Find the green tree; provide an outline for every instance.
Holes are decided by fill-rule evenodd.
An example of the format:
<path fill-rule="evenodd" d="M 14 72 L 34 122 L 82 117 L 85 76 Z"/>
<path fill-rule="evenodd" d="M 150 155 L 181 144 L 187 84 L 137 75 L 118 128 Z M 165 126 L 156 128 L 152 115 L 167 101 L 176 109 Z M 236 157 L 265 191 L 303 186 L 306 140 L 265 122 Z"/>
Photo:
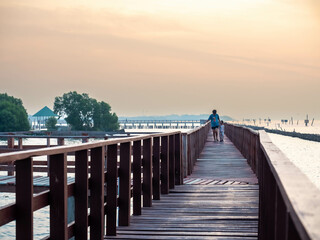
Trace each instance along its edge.
<path fill-rule="evenodd" d="M 75 91 L 66 93 L 61 97 L 56 97 L 54 104 L 54 112 L 60 116 L 60 117 L 64 117 L 68 124 L 71 126 L 72 130 L 95 130 L 110 131 L 119 129 L 118 118 L 115 113 L 111 113 L 111 109 L 110 105 L 104 102 L 99 102 L 95 99 L 89 97 L 87 93 L 79 94 Z"/>
<path fill-rule="evenodd" d="M 30 130 L 30 125 L 28 120 L 28 116 L 26 110 L 23 105 L 21 99 L 15 98 L 4 93 L 5 94 L 0 94 L 0 132 L 19 131 L 25 131 Z"/>
<path fill-rule="evenodd" d="M 52 131 L 57 129 L 56 125 L 57 123 L 57 119 L 55 117 L 51 117 L 47 119 L 45 123 L 46 127 L 49 131 Z"/>

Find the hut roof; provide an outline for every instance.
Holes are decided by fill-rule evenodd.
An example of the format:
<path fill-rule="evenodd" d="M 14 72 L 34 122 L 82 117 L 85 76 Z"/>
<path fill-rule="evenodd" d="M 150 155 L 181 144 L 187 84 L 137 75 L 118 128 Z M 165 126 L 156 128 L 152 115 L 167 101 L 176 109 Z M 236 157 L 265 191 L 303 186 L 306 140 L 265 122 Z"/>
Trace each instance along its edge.
<path fill-rule="evenodd" d="M 35 114 L 34 113 L 33 117 L 55 117 L 59 116 L 57 115 L 50 109 L 46 106 L 43 108 Z"/>

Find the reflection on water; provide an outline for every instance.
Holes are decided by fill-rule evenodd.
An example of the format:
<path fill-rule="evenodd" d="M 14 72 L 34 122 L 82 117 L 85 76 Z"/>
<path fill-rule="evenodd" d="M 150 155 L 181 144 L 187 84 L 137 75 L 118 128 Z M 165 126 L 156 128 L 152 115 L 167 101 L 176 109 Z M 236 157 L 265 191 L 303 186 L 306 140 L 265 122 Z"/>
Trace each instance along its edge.
<path fill-rule="evenodd" d="M 46 236 L 49 235 L 49 206 L 46 207 L 38 210 L 39 211 L 34 212 L 34 239 L 41 239 Z M 13 221 L 1 227 L 0 228 L 0 239 L 7 240 L 15 239 L 15 221 Z M 15 202 L 15 193 L 0 193 L 0 206 L 3 206 Z"/>

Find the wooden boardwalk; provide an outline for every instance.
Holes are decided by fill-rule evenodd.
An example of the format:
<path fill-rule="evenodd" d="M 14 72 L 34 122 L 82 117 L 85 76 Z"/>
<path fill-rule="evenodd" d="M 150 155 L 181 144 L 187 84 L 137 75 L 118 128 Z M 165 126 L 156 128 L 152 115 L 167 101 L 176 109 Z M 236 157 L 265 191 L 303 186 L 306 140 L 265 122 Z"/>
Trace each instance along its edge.
<path fill-rule="evenodd" d="M 132 216 L 130 221 L 130 226 L 121 226 L 117 228 L 117 237 L 105 237 L 105 239 L 257 239 L 258 233 L 258 219 L 259 191 L 257 183 L 257 179 L 251 170 L 247 162 L 227 137 L 224 143 L 214 142 L 210 133 L 207 142 L 195 166 L 193 174 L 184 180 L 184 184 L 171 189 L 169 195 L 161 195 L 161 200 L 153 200 L 153 206 L 149 208 L 142 208 L 142 216 Z"/>

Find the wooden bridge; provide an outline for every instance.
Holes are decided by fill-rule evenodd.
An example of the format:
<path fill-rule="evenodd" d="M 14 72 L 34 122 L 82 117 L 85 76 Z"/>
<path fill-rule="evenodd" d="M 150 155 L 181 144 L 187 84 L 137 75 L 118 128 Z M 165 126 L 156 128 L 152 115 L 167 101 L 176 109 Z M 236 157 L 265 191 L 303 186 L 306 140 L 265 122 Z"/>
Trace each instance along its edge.
<path fill-rule="evenodd" d="M 43 239 L 70 239 L 73 235 L 77 239 L 88 239 L 88 232 L 91 239 L 289 239 L 320 239 L 320 192 L 271 142 L 264 131 L 256 131 L 226 124 L 227 139 L 224 143 L 213 142 L 208 123 L 187 133 L 173 132 L 80 144 L 73 146 L 62 146 L 0 154 L 0 164 L 15 162 L 15 181 L 16 203 L 0 207 L 0 227 L 13 220 L 16 220 L 16 239 L 33 239 L 33 212 L 46 206 L 50 205 L 50 236 Z M 49 173 L 47 189 L 34 195 L 33 163 L 36 156 L 46 156 L 49 160 Z M 68 200 L 72 195 L 75 200 L 75 220 L 67 224 Z M 70 182 L 67 173 L 71 155 L 73 155 L 74 179 Z"/>
<path fill-rule="evenodd" d="M 207 121 L 205 120 L 118 120 L 119 124 L 122 129 L 172 129 L 176 128 L 177 129 L 192 128 L 192 129 L 201 125 L 205 123 Z"/>

